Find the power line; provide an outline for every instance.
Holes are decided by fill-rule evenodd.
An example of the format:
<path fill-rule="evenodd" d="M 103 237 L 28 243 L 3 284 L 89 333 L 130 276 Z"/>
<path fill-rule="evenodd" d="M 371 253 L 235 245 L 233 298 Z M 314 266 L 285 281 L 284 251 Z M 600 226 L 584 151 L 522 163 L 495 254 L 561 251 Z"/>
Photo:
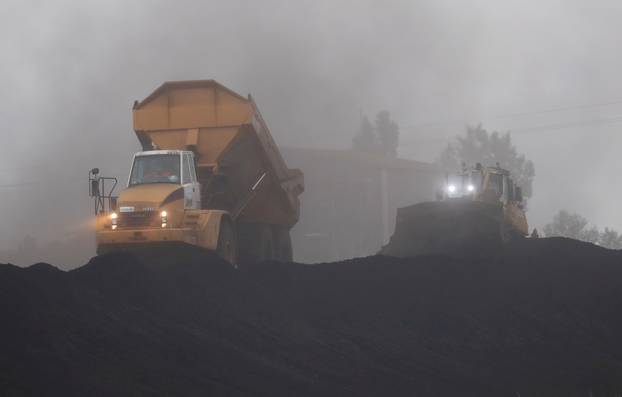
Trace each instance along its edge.
<path fill-rule="evenodd" d="M 548 132 L 567 128 L 596 125 L 609 124 L 622 122 L 622 115 L 612 117 L 599 119 L 583 120 L 575 122 L 561 123 L 556 123 L 532 127 L 522 128 L 510 131 L 513 133 L 517 133 L 520 134 L 533 132 L 544 131 Z"/>
<path fill-rule="evenodd" d="M 27 170 L 47 169 L 48 170 L 51 168 L 59 168 L 62 166 L 58 165 L 47 165 L 49 166 L 41 165 L 33 165 L 29 166 L 24 166 L 5 168 L 0 169 L 0 172 L 9 172 Z"/>
<path fill-rule="evenodd" d="M 27 186 L 50 185 L 54 183 L 61 183 L 65 184 L 81 182 L 86 184 L 87 179 L 85 178 L 76 179 L 67 180 L 63 180 L 51 179 L 44 181 L 35 181 L 18 183 L 10 184 L 0 184 L 0 188 L 18 188 Z"/>
<path fill-rule="evenodd" d="M 573 110 L 581 110 L 622 104 L 621 100 L 606 102 L 581 105 L 568 106 L 551 108 L 531 111 L 518 112 L 502 114 L 485 118 L 485 120 L 494 120 L 526 116 L 551 113 Z M 468 122 L 465 120 L 448 120 L 444 121 L 439 121 L 415 124 L 406 126 L 405 129 L 413 129 L 446 125 L 463 125 Z"/>
<path fill-rule="evenodd" d="M 607 118 L 583 120 L 573 122 L 548 124 L 516 129 L 507 129 L 507 131 L 514 135 L 518 135 L 532 133 L 548 133 L 567 128 L 580 127 L 596 125 L 600 125 L 613 124 L 622 122 L 622 115 Z M 400 146 L 408 146 L 425 143 L 435 143 L 452 139 L 449 137 L 438 137 L 436 138 L 432 138 L 409 140 L 404 142 L 400 142 Z"/>
<path fill-rule="evenodd" d="M 550 124 L 538 126 L 508 130 L 513 134 L 550 131 L 580 126 L 587 126 L 601 124 L 606 124 L 622 122 L 622 116 L 615 116 L 611 118 L 586 120 L 574 122 Z M 622 104 L 622 100 L 589 104 L 558 107 L 531 111 L 508 113 L 485 118 L 487 120 L 494 120 L 525 116 L 543 114 L 574 110 L 581 110 Z M 445 125 L 463 125 L 467 124 L 467 120 L 447 120 L 410 125 L 402 128 L 413 129 Z M 400 142 L 400 146 L 409 146 L 424 143 L 435 143 L 448 140 L 452 138 L 446 137 L 434 138 L 419 139 Z M 41 169 L 60 168 L 65 166 L 59 165 L 52 166 L 46 165 L 33 165 L 29 166 L 24 166 L 0 169 L 0 172 Z M 39 184 L 43 184 L 46 182 L 27 182 L 21 183 L 0 185 L 0 188 L 9 188 L 27 186 Z"/>
<path fill-rule="evenodd" d="M 48 170 L 53 169 L 57 170 L 61 169 L 65 169 L 68 167 L 76 168 L 74 165 L 61 164 L 56 164 L 41 165 L 43 164 L 36 165 L 26 165 L 11 167 L 4 168 L 0 168 L 0 172 L 13 172 L 17 171 L 36 170 L 43 169 Z M 85 169 L 87 172 L 90 168 L 86 167 Z"/>

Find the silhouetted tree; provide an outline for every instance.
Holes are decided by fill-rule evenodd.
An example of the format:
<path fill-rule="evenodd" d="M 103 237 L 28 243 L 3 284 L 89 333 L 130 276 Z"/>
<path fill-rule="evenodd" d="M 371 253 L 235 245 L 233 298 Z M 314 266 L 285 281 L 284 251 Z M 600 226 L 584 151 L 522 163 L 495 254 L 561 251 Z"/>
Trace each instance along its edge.
<path fill-rule="evenodd" d="M 565 210 L 561 210 L 554 216 L 553 221 L 545 226 L 543 230 L 547 237 L 566 237 L 581 240 L 585 237 L 586 229 L 588 222 L 585 218 L 578 214 L 574 213 L 572 214 Z"/>
<path fill-rule="evenodd" d="M 518 153 L 512 142 L 510 132 L 502 134 L 495 132 L 489 133 L 480 125 L 474 127 L 468 125 L 465 135 L 456 137 L 455 141 L 448 144 L 439 157 L 438 162 L 445 170 L 452 172 L 459 170 L 462 162 L 472 165 L 478 162 L 485 166 L 493 166 L 497 163 L 509 170 L 516 184 L 522 188 L 524 198 L 532 197 L 532 190 L 535 168 L 532 162 L 526 159 L 524 155 Z"/>
<path fill-rule="evenodd" d="M 389 157 L 397 157 L 397 150 L 399 143 L 399 128 L 396 122 L 392 120 L 388 111 L 382 111 L 377 114 L 375 122 L 377 134 L 383 149 L 384 154 Z"/>
<path fill-rule="evenodd" d="M 603 232 L 600 235 L 600 245 L 608 248 L 615 249 L 622 249 L 622 236 L 617 231 L 609 229 L 610 228 L 605 228 Z"/>
<path fill-rule="evenodd" d="M 372 125 L 366 116 L 362 118 L 360 128 L 358 133 L 354 137 L 352 141 L 353 150 L 370 153 L 378 153 L 379 149 L 379 143 L 375 133 Z"/>
<path fill-rule="evenodd" d="M 592 227 L 584 230 L 581 234 L 579 239 L 583 241 L 592 243 L 596 244 L 600 244 L 600 233 L 597 227 L 596 226 L 592 226 Z"/>
<path fill-rule="evenodd" d="M 606 228 L 601 233 L 596 226 L 588 227 L 588 221 L 581 215 L 574 213 L 570 213 L 565 210 L 561 210 L 554 216 L 553 221 L 545 226 L 543 230 L 547 237 L 565 237 L 598 244 L 604 247 L 612 249 L 622 249 L 622 236 L 616 231 Z"/>

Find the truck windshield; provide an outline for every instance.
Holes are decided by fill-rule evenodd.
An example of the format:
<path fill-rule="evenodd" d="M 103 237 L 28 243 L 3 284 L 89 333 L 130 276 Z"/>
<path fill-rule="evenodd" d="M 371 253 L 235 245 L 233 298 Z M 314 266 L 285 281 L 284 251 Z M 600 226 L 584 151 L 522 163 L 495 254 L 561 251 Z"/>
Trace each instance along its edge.
<path fill-rule="evenodd" d="M 165 154 L 161 155 L 154 155 L 136 156 L 133 165 L 129 184 L 130 186 L 142 184 L 161 183 L 171 183 L 178 184 L 180 181 L 180 159 L 179 155 L 171 154 Z"/>
<path fill-rule="evenodd" d="M 471 182 L 477 192 L 481 188 L 482 184 L 482 175 L 480 171 L 473 171 L 471 174 Z"/>

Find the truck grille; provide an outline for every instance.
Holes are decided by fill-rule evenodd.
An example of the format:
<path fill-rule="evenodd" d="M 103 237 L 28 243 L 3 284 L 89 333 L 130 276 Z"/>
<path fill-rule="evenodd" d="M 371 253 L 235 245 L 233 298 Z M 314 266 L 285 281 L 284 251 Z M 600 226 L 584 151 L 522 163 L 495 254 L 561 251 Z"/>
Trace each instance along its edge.
<path fill-rule="evenodd" d="M 119 216 L 118 223 L 120 227 L 134 228 L 139 227 L 155 226 L 159 226 L 159 220 L 157 217 L 157 211 L 141 211 L 137 212 L 120 213 Z"/>

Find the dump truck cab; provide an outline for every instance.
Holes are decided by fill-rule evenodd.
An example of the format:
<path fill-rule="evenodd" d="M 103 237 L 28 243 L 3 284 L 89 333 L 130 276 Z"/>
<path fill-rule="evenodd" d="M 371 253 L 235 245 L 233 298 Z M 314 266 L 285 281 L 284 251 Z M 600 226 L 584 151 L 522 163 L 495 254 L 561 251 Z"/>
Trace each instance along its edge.
<path fill-rule="evenodd" d="M 127 187 L 128 189 L 139 186 L 148 185 L 174 185 L 183 187 L 184 198 L 183 203 L 185 209 L 201 209 L 201 204 L 200 185 L 197 177 L 194 153 L 190 151 L 172 150 L 155 150 L 136 153 L 134 156 Z"/>
<path fill-rule="evenodd" d="M 98 214 L 98 224 L 97 243 L 99 253 L 117 250 L 121 244 L 136 246 L 142 243 L 147 244 L 159 242 L 180 242 L 197 245 L 197 220 L 201 219 L 207 224 L 211 224 L 212 229 L 219 227 L 224 213 L 220 211 L 201 212 L 200 185 L 197 178 L 194 152 L 185 150 L 149 150 L 136 153 L 133 157 L 127 185 L 120 193 L 110 211 Z M 218 240 L 209 242 L 210 246 L 217 249 Z M 218 232 L 210 235 L 218 237 Z"/>
<path fill-rule="evenodd" d="M 181 227 L 184 219 L 184 211 L 200 209 L 200 186 L 197 180 L 194 164 L 194 155 L 191 151 L 171 150 L 154 150 L 136 153 L 133 158 L 127 186 L 120 194 L 116 201 L 117 207 L 110 215 L 110 230 L 116 232 L 141 228 L 174 228 Z"/>

